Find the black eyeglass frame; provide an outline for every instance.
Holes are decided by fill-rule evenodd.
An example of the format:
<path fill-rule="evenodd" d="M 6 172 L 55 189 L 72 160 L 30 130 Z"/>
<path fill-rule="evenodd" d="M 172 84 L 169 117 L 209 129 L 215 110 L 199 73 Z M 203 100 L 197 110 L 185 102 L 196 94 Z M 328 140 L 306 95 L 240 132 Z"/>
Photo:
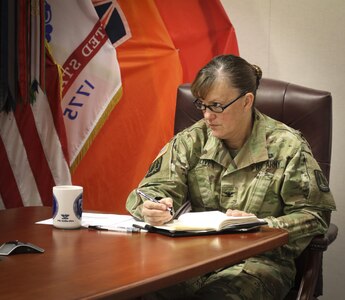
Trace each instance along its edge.
<path fill-rule="evenodd" d="M 209 105 L 203 104 L 199 98 L 196 98 L 193 102 L 193 103 L 198 110 L 200 110 L 204 111 L 208 108 L 210 110 L 215 113 L 221 113 L 228 107 L 234 103 L 249 92 L 246 92 L 248 91 L 241 93 L 239 96 L 232 100 L 228 103 L 222 106 L 221 105 L 217 103 L 215 106 L 215 104 Z M 221 111 L 214 111 L 214 108 L 219 109 L 221 109 Z M 218 104 L 219 106 L 216 105 Z"/>

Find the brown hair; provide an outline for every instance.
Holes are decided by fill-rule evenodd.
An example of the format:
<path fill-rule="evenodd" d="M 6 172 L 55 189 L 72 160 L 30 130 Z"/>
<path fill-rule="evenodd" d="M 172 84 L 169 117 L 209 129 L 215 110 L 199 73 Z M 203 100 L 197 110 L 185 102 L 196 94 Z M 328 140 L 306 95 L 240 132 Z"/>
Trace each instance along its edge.
<path fill-rule="evenodd" d="M 239 89 L 240 93 L 250 92 L 256 95 L 256 91 L 259 85 L 262 74 L 260 67 L 251 64 L 239 56 L 229 55 L 221 55 L 214 58 L 201 69 L 198 73 L 192 84 L 191 89 L 193 96 L 197 98 L 202 98 L 204 99 L 215 81 L 221 77 L 226 78 L 232 87 Z"/>

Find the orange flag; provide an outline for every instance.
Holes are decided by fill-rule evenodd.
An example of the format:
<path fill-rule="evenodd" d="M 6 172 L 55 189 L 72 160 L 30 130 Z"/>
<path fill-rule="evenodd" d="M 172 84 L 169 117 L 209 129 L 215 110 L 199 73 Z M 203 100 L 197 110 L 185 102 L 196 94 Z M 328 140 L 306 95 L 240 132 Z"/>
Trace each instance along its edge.
<path fill-rule="evenodd" d="M 125 214 L 125 202 L 130 191 L 136 187 L 147 171 L 152 161 L 164 145 L 173 135 L 176 92 L 179 84 L 191 80 L 197 70 L 213 56 L 223 53 L 238 53 L 234 31 L 219 1 L 172 0 L 119 0 L 118 2 L 127 20 L 132 37 L 116 49 L 121 71 L 123 94 L 122 98 L 110 115 L 97 137 L 72 176 L 73 183 L 84 186 L 84 208 Z"/>
<path fill-rule="evenodd" d="M 159 150 L 172 135 L 172 129 L 175 107 L 176 87 L 182 80 L 182 72 L 177 51 L 173 44 L 156 7 L 153 1 L 118 1 L 121 7 L 131 30 L 132 38 L 117 48 L 118 60 L 120 64 L 123 90 L 123 95 L 121 100 L 113 111 L 96 139 L 76 170 L 73 176 L 73 183 L 84 185 L 84 208 L 121 213 L 125 212 L 124 204 L 131 189 L 135 187 L 144 175 L 150 163 Z"/>
<path fill-rule="evenodd" d="M 238 49 L 235 31 L 220 1 L 216 0 L 211 1 L 207 0 L 176 0 L 172 1 L 168 0 L 155 0 L 157 6 L 175 46 L 179 51 L 180 58 L 183 69 L 183 82 L 192 82 L 198 70 L 216 55 L 227 53 L 238 55 Z"/>

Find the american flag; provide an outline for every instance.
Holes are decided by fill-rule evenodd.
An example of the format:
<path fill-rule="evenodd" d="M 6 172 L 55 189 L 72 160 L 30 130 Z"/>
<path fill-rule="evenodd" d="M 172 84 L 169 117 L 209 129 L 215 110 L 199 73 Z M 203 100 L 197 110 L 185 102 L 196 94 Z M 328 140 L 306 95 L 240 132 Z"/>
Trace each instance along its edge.
<path fill-rule="evenodd" d="M 14 110 L 0 112 L 0 209 L 23 206 L 42 205 L 51 206 L 53 185 L 71 184 L 71 169 L 76 168 L 106 118 L 121 96 L 121 79 L 114 46 L 130 38 L 130 32 L 122 12 L 116 1 L 110 1 L 32 0 L 27 20 L 29 34 L 18 49 L 29 48 L 24 57 L 31 57 L 25 65 L 29 66 L 25 71 L 31 84 L 27 97 L 34 96 L 35 102 L 25 101 L 16 104 Z M 115 19 L 124 29 L 123 34 L 115 34 L 113 23 Z M 73 65 L 77 59 L 82 66 L 78 71 L 73 73 L 68 67 Z M 46 36 L 49 46 L 45 49 L 42 23 L 45 28 Z M 100 43 L 99 47 L 94 47 L 92 55 L 87 52 L 96 41 Z M 23 10 L 27 1 L 20 0 Z M 104 72 L 108 78 L 101 78 Z M 111 33 L 111 43 L 108 37 Z M 102 64 L 100 60 L 107 62 Z"/>

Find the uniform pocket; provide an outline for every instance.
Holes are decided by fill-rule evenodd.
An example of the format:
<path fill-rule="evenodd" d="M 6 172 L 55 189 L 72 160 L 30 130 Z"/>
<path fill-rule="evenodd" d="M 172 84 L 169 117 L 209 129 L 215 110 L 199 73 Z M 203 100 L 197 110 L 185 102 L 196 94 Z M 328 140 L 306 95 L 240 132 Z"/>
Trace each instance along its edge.
<path fill-rule="evenodd" d="M 251 213 L 258 214 L 261 210 L 263 204 L 264 198 L 265 200 L 270 185 L 271 185 L 273 178 L 273 174 L 269 172 L 264 171 L 260 171 L 248 187 L 246 192 L 246 196 L 247 202 L 245 206 L 244 210 Z"/>
<path fill-rule="evenodd" d="M 202 210 L 215 210 L 219 209 L 219 195 L 220 189 L 219 178 L 222 171 L 217 169 L 221 167 L 211 162 L 205 161 L 201 164 L 197 165 L 194 169 L 189 172 L 188 177 L 189 197 L 192 203 L 195 210 L 199 209 Z"/>

